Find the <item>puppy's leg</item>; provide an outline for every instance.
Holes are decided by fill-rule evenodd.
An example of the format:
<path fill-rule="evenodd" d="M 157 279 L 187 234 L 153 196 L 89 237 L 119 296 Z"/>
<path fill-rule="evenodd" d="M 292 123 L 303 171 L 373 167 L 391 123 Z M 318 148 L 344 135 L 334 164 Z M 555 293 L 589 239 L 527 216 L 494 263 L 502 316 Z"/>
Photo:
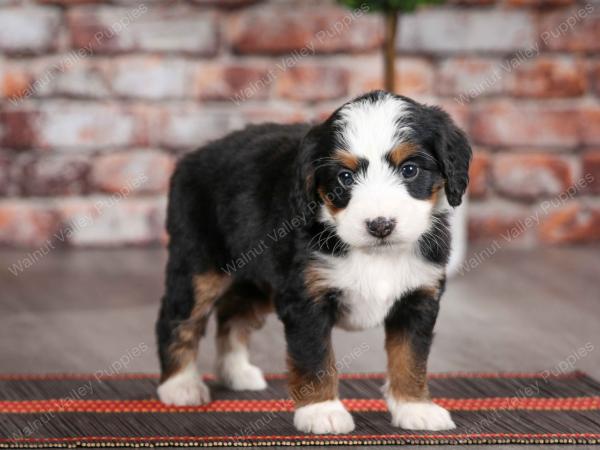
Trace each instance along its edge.
<path fill-rule="evenodd" d="M 266 314 L 273 310 L 270 298 L 252 285 L 241 284 L 233 286 L 217 303 L 217 359 L 216 368 L 217 376 L 224 385 L 233 390 L 261 390 L 266 388 L 267 384 L 260 369 L 249 362 L 248 345 L 251 332 L 262 327 L 264 323 Z"/>
<path fill-rule="evenodd" d="M 163 299 L 157 329 L 161 367 L 161 383 L 157 391 L 159 398 L 163 403 L 178 405 L 196 405 L 210 402 L 209 390 L 202 381 L 196 369 L 196 360 L 199 339 L 204 333 L 207 321 L 213 305 L 226 289 L 230 282 L 228 277 L 215 271 L 210 271 L 200 274 L 192 275 L 182 267 L 176 267 L 170 262 L 167 277 L 167 291 Z"/>
<path fill-rule="evenodd" d="M 433 336 L 433 330 L 439 309 L 439 294 L 437 289 L 424 289 L 410 293 L 397 302 L 386 319 L 385 325 L 386 337 L 385 345 L 388 357 L 388 380 L 384 390 L 393 425 L 412 430 L 442 430 L 455 428 L 449 412 L 431 401 L 427 386 L 427 360 Z"/>
<path fill-rule="evenodd" d="M 288 351 L 289 383 L 290 393 L 295 403 L 294 426 L 302 432 L 320 434 L 332 434 L 348 433 L 354 429 L 353 419 L 338 398 L 338 376 L 331 341 L 331 331 L 333 323 L 330 312 L 318 301 L 309 300 L 302 304 L 289 305 L 282 316 L 285 328 Z"/>

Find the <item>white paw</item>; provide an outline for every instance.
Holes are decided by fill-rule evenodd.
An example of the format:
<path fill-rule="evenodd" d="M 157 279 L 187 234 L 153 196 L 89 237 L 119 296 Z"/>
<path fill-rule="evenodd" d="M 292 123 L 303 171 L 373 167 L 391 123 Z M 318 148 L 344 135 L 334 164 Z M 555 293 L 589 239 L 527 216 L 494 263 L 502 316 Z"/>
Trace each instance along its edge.
<path fill-rule="evenodd" d="M 400 427 L 409 430 L 428 430 L 435 431 L 452 429 L 456 427 L 451 418 L 450 414 L 447 410 L 432 402 L 403 402 L 394 400 L 388 401 L 388 405 L 392 416 L 392 425 Z"/>
<path fill-rule="evenodd" d="M 295 411 L 294 420 L 295 427 L 300 431 L 313 434 L 343 434 L 351 432 L 354 428 L 354 422 L 352 417 L 339 400 L 331 400 L 307 405 L 299 408 Z"/>
<path fill-rule="evenodd" d="M 260 391 L 267 388 L 267 384 L 261 370 L 257 367 L 249 363 L 247 359 L 240 358 L 238 355 L 232 354 L 217 363 L 217 372 L 219 379 L 223 385 L 234 391 Z"/>
<path fill-rule="evenodd" d="M 234 391 L 261 391 L 267 388 L 267 384 L 261 370 L 258 367 L 248 364 L 230 371 L 221 371 L 219 374 L 219 380 L 230 389 Z"/>
<path fill-rule="evenodd" d="M 195 370 L 185 369 L 185 370 L 168 379 L 158 387 L 157 392 L 159 398 L 164 404 L 179 406 L 191 406 L 204 404 L 210 402 L 210 394 L 209 389 L 206 385 L 200 378 L 199 374 Z"/>

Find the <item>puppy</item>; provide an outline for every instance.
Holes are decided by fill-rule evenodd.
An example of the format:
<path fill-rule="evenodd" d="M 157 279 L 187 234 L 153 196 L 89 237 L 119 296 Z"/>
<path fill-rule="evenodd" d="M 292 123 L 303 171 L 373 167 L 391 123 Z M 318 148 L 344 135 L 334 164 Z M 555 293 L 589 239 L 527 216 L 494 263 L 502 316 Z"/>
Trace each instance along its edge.
<path fill-rule="evenodd" d="M 165 404 L 194 405 L 210 402 L 209 391 L 200 378 L 195 367 L 199 339 L 213 310 L 217 319 L 217 374 L 223 384 L 234 390 L 261 390 L 267 386 L 261 370 L 249 362 L 248 343 L 251 332 L 261 326 L 265 315 L 274 308 L 285 327 L 290 394 L 295 404 L 294 425 L 305 433 L 348 433 L 354 429 L 353 419 L 338 398 L 335 360 L 330 337 L 334 325 L 353 331 L 383 325 L 388 362 L 384 391 L 393 425 L 412 430 L 441 430 L 455 427 L 448 412 L 430 400 L 426 378 L 428 356 L 445 281 L 445 268 L 450 252 L 449 210 L 459 204 L 467 186 L 471 148 L 464 134 L 443 110 L 378 90 L 345 103 L 324 122 L 315 126 L 264 124 L 237 131 L 182 158 L 171 180 L 167 224 L 170 239 L 165 292 L 157 325 L 162 378 L 157 394 Z"/>

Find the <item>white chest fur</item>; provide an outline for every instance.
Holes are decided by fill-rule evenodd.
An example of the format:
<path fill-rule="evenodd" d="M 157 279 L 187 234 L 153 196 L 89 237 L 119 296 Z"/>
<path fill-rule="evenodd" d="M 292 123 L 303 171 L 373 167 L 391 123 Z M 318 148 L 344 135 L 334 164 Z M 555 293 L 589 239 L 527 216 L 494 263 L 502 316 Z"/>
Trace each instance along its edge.
<path fill-rule="evenodd" d="M 380 325 L 396 300 L 409 291 L 421 287 L 435 287 L 444 273 L 444 268 L 425 261 L 422 257 L 411 250 L 399 251 L 392 249 L 380 249 L 383 251 L 371 252 L 352 250 L 344 257 L 333 257 L 327 256 L 321 258 L 321 274 L 328 286 L 340 290 L 343 313 L 337 325 L 348 330 L 359 330 Z"/>

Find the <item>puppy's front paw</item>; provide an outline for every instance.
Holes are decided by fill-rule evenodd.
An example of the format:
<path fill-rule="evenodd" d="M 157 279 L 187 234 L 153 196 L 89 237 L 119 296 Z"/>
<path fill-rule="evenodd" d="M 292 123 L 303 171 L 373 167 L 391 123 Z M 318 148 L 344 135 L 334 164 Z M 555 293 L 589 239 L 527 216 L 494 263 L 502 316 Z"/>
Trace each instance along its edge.
<path fill-rule="evenodd" d="M 450 414 L 447 410 L 432 402 L 403 402 L 394 400 L 388 403 L 392 417 L 392 425 L 397 426 L 409 430 L 428 430 L 435 431 L 452 429 L 456 427 L 451 418 Z"/>
<path fill-rule="evenodd" d="M 200 378 L 196 371 L 185 371 L 168 379 L 158 387 L 157 392 L 159 398 L 164 404 L 179 406 L 192 406 L 204 404 L 210 402 L 210 394 L 209 389 L 206 385 Z"/>
<path fill-rule="evenodd" d="M 342 434 L 351 432 L 354 428 L 354 422 L 352 417 L 339 400 L 331 400 L 307 405 L 299 408 L 295 411 L 294 420 L 295 427 L 300 431 L 313 434 Z"/>

